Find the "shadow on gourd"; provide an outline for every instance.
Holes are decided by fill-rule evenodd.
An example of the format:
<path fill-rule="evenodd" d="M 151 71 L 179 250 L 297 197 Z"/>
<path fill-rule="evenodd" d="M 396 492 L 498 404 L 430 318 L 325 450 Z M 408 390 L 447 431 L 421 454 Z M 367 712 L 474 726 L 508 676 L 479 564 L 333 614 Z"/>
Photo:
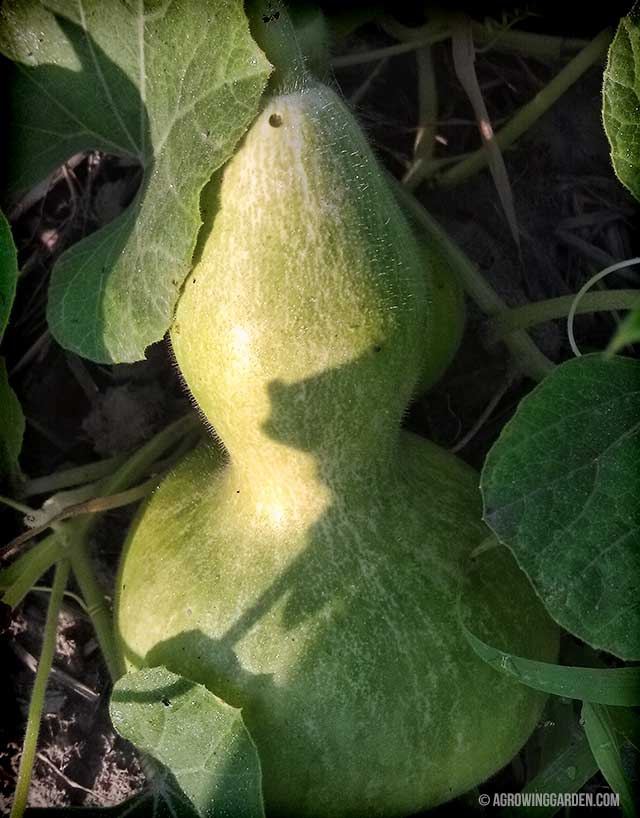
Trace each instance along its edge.
<path fill-rule="evenodd" d="M 178 364 L 193 397 L 230 454 L 223 463 L 213 444 L 196 450 L 162 484 L 132 529 L 122 564 L 116 606 L 119 635 L 133 665 L 157 663 L 201 683 L 230 703 L 240 706 L 260 754 L 268 815 L 304 818 L 403 816 L 442 802 L 474 786 L 511 759 L 535 725 L 543 699 L 480 662 L 467 645 L 456 614 L 465 561 L 483 536 L 477 475 L 450 454 L 400 428 L 402 417 L 422 375 L 433 375 L 449 356 L 455 332 L 435 343 L 431 329 L 455 321 L 453 299 L 442 299 L 432 271 L 438 257 L 419 250 L 357 123 L 334 90 L 312 80 L 269 97 L 222 176 L 212 227 L 180 298 L 171 337 Z M 522 575 L 503 549 L 493 549 L 465 597 L 474 631 L 506 649 L 521 641 L 528 656 L 552 658 L 557 635 Z"/>
<path fill-rule="evenodd" d="M 476 475 L 458 460 L 429 442 L 399 430 L 372 450 L 371 436 L 380 441 L 380 412 L 364 416 L 355 385 L 374 378 L 385 348 L 371 350 L 351 362 L 294 383 L 272 382 L 267 386 L 271 409 L 262 429 L 272 443 L 301 479 L 283 491 L 275 490 L 277 505 L 269 509 L 266 495 L 253 502 L 242 495 L 245 487 L 210 444 L 192 453 L 157 491 L 131 534 L 123 564 L 118 604 L 120 636 L 133 666 L 161 664 L 204 685 L 232 705 L 242 707 L 244 718 L 260 752 L 269 815 L 307 816 L 405 815 L 452 798 L 490 775 L 510 759 L 536 725 L 543 698 L 501 675 L 475 658 L 459 628 L 457 602 L 468 554 L 483 536 Z M 503 548 L 484 554 L 465 593 L 465 614 L 477 634 L 505 649 L 544 659 L 555 653 L 555 633 L 523 576 Z M 320 505 L 307 505 L 307 490 L 322 499 Z M 336 457 L 349 457 L 354 467 L 346 471 Z M 329 424 L 326 406 L 334 396 Z"/>

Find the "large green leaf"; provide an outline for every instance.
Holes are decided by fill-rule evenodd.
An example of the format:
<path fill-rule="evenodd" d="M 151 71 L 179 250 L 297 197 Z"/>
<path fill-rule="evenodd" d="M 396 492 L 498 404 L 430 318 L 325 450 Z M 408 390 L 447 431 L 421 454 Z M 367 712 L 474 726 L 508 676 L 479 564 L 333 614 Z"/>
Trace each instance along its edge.
<path fill-rule="evenodd" d="M 626 818 L 636 818 L 638 800 L 633 785 L 623 763 L 621 743 L 607 707 L 600 705 L 584 702 L 582 710 L 582 720 L 585 732 L 594 757 L 613 792 L 618 793 L 622 814 Z"/>
<path fill-rule="evenodd" d="M 3 213 L 0 210 L 0 342 L 7 324 L 15 295 L 18 271 L 16 251 L 9 225 Z"/>
<path fill-rule="evenodd" d="M 499 818 L 550 818 L 563 808 L 557 805 L 558 796 L 566 794 L 576 793 L 596 774 L 599 769 L 584 733 L 580 733 L 570 737 L 568 742 L 557 755 L 526 784 L 522 791 L 524 803 L 528 795 L 534 797 L 550 793 L 554 797 L 549 806 L 522 806 L 506 808 L 500 812 Z"/>
<path fill-rule="evenodd" d="M 9 384 L 4 358 L 0 357 L 0 478 L 15 473 L 18 468 L 18 460 L 22 446 L 25 426 L 25 419 L 18 398 Z"/>
<path fill-rule="evenodd" d="M 516 679 L 523 684 L 545 693 L 596 703 L 625 707 L 640 706 L 640 667 L 600 668 L 561 665 L 533 660 L 503 651 L 481 640 L 462 623 L 463 633 L 477 656 L 500 672 Z"/>
<path fill-rule="evenodd" d="M 132 3 L 116 0 L 7 0 L 0 11 L 0 50 L 15 62 L 10 78 L 11 120 L 8 148 L 9 188 L 15 195 L 34 184 L 76 152 L 93 149 L 136 158 L 145 169 L 142 184 L 132 203 L 122 215 L 63 254 L 54 268 L 50 287 L 48 316 L 52 332 L 63 346 L 99 362 L 120 362 L 141 359 L 147 346 L 162 338 L 169 325 L 177 296 L 190 264 L 200 220 L 199 194 L 214 170 L 226 160 L 255 115 L 270 66 L 250 36 L 241 0 L 142 0 Z"/>
<path fill-rule="evenodd" d="M 620 735 L 636 752 L 640 753 L 640 712 L 629 708 L 613 707 L 609 707 L 608 712 L 615 729 Z"/>
<path fill-rule="evenodd" d="M 261 786 L 261 769 L 257 750 L 242 720 L 241 712 L 222 701 L 202 686 L 172 673 L 161 666 L 127 674 L 116 683 L 111 697 L 110 712 L 114 726 L 119 733 L 158 762 L 162 769 L 162 790 L 172 792 L 177 800 L 186 798 L 199 818 L 219 818 L 224 815 L 239 818 L 263 818 L 264 814 Z"/>
<path fill-rule="evenodd" d="M 19 401 L 9 384 L 5 361 L 0 356 L 0 478 L 16 472 L 24 433 L 25 421 Z M 0 211 L 0 340 L 2 340 L 15 295 L 18 269 L 16 251 L 9 225 L 4 216 Z"/>
<path fill-rule="evenodd" d="M 628 660 L 640 659 L 640 418 L 640 361 L 621 357 L 607 359 L 598 354 L 577 358 L 558 367 L 524 400 L 490 452 L 481 478 L 486 520 L 501 541 L 510 548 L 556 622 L 591 645 Z"/>
<path fill-rule="evenodd" d="M 604 76 L 603 95 L 603 121 L 611 149 L 611 157 L 615 171 L 619 179 L 633 194 L 636 198 L 640 200 L 640 6 L 635 2 L 630 13 L 621 20 L 615 36 L 610 48 Z"/>

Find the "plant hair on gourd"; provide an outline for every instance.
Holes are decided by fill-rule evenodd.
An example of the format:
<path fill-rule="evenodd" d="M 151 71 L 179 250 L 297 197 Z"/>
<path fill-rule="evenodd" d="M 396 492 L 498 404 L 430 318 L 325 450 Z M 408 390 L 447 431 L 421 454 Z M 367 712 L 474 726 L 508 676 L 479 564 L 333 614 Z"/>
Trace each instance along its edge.
<path fill-rule="evenodd" d="M 192 393 L 179 365 L 174 351 L 170 336 L 167 336 L 167 348 L 171 365 L 176 372 L 184 393 L 186 394 L 193 408 L 197 413 L 208 432 L 210 438 L 217 447 L 220 453 L 223 457 L 228 459 L 229 455 L 224 443 L 203 411 Z"/>

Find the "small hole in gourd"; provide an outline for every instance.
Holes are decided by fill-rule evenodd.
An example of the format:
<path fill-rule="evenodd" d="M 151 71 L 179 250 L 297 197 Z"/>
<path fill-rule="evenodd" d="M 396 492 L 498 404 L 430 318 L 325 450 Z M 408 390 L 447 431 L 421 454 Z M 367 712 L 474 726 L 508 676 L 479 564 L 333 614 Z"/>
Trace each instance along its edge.
<path fill-rule="evenodd" d="M 378 345 L 376 345 L 373 347 L 373 351 L 376 353 L 378 353 L 382 351 L 382 346 Z"/>
<path fill-rule="evenodd" d="M 281 115 L 276 113 L 270 115 L 268 122 L 270 126 L 276 128 L 281 127 L 283 123 L 283 119 Z"/>
<path fill-rule="evenodd" d="M 162 697 L 161 701 L 162 703 L 165 707 L 169 707 L 171 705 L 171 701 L 166 697 Z"/>

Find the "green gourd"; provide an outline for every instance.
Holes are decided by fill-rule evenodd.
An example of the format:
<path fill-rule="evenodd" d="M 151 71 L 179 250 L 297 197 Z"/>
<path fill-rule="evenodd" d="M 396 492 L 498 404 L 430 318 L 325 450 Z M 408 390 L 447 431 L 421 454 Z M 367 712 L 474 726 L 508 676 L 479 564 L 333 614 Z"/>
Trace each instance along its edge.
<path fill-rule="evenodd" d="M 440 301 L 427 250 L 419 248 L 355 120 L 335 92 L 298 69 L 294 77 L 285 71 L 213 191 L 217 206 L 178 306 L 171 337 L 178 368 L 224 449 L 212 441 L 189 455 L 165 480 L 133 523 L 118 578 L 116 613 L 119 640 L 130 667 L 161 664 L 204 685 L 239 708 L 260 752 L 267 815 L 318 818 L 404 816 L 447 800 L 478 784 L 510 760 L 527 738 L 540 714 L 544 698 L 482 663 L 469 648 L 457 619 L 457 602 L 470 553 L 484 537 L 476 474 L 451 454 L 401 429 L 402 416 L 419 383 L 432 380 L 450 356 L 461 319 L 453 289 Z M 558 634 L 506 550 L 497 547 L 474 562 L 464 593 L 464 608 L 475 632 L 506 648 L 548 661 L 555 656 Z"/>

